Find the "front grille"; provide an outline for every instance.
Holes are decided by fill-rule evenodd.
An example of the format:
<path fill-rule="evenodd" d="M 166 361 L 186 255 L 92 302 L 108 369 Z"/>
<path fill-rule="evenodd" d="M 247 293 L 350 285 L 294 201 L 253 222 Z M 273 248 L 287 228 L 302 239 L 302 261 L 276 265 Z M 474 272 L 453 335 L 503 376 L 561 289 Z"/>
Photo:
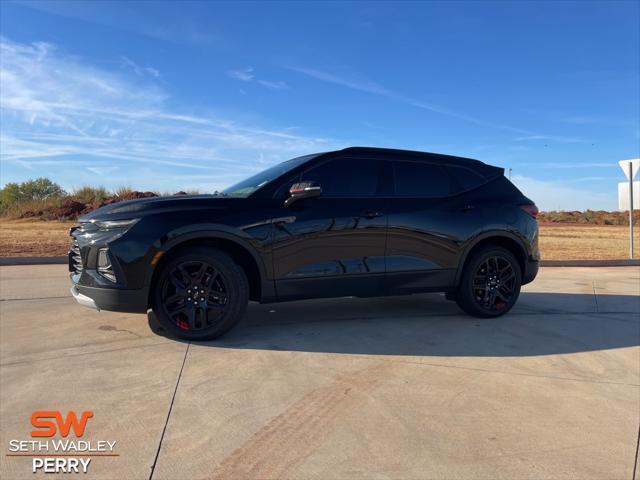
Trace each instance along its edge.
<path fill-rule="evenodd" d="M 80 249 L 76 239 L 73 239 L 70 249 L 70 266 L 73 273 L 79 274 L 83 271 L 83 266 L 82 259 Z"/>

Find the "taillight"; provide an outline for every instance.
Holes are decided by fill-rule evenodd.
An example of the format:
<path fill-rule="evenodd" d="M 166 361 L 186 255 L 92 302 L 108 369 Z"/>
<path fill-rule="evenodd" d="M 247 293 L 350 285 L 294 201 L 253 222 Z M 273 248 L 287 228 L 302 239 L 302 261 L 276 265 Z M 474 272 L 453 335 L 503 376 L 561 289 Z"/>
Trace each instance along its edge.
<path fill-rule="evenodd" d="M 537 214 L 538 216 L 539 211 L 536 205 L 532 203 L 530 204 L 525 204 L 519 205 L 521 209 L 535 219 L 537 219 Z"/>

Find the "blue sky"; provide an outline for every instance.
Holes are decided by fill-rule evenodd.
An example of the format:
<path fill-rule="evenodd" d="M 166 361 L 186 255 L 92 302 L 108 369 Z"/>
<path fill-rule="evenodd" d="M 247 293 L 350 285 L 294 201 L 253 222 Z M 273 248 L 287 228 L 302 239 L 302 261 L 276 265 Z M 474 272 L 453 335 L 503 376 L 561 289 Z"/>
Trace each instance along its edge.
<path fill-rule="evenodd" d="M 0 3 L 1 184 L 45 175 L 71 190 L 86 184 L 165 191 L 218 189 L 274 163 L 298 155 L 356 145 L 396 147 L 466 156 L 513 169 L 513 181 L 544 209 L 616 209 L 617 182 L 625 180 L 616 161 L 640 156 L 640 1 L 529 2 L 267 2 L 58 2 L 4 1 Z"/>

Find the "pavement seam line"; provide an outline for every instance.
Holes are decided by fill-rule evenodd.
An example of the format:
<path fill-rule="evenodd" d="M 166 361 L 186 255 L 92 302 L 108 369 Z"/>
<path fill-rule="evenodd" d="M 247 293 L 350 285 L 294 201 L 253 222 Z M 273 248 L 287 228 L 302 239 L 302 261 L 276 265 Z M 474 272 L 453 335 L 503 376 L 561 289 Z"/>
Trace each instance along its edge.
<path fill-rule="evenodd" d="M 594 298 L 596 310 L 596 313 L 599 313 L 599 309 L 596 291 L 596 286 L 595 281 L 596 280 L 592 281 L 592 285 Z"/>
<path fill-rule="evenodd" d="M 13 301 L 23 301 L 38 300 L 51 299 L 72 298 L 71 295 L 65 295 L 63 296 L 39 297 L 31 298 L 12 298 L 0 299 L 0 301 L 4 302 Z"/>
<path fill-rule="evenodd" d="M 171 344 L 173 342 L 169 340 L 160 342 L 141 345 L 126 346 L 119 348 L 74 353 L 66 355 L 65 354 L 40 358 L 36 358 L 14 361 L 16 362 L 8 362 L 4 363 L 0 362 L 0 368 L 46 361 L 51 361 L 60 360 L 82 356 L 106 353 L 108 353 L 133 349 L 147 348 Z M 126 340 L 129 341 L 136 341 L 137 339 Z"/>
<path fill-rule="evenodd" d="M 188 354 L 191 343 L 192 342 L 188 342 L 183 359 L 174 390 L 165 422 L 161 435 L 157 450 L 155 456 L 151 469 L 149 480 L 152 480 L 161 449 L 162 444 L 166 431 L 172 411 L 173 406 L 176 396 L 181 378 Z"/>
<path fill-rule="evenodd" d="M 637 438 L 636 447 L 634 462 L 633 469 L 632 480 L 636 480 L 636 476 L 639 458 L 638 458 L 640 446 L 640 421 L 639 424 L 638 434 Z"/>

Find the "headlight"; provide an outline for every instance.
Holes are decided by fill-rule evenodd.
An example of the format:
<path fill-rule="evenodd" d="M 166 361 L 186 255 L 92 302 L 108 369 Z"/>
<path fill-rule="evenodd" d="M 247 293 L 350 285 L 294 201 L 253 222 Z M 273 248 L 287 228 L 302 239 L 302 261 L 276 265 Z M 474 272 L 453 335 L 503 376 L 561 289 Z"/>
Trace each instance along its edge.
<path fill-rule="evenodd" d="M 123 229 L 127 230 L 140 220 L 138 219 L 127 219 L 125 220 L 114 220 L 100 221 L 96 220 L 91 222 L 95 225 L 101 230 L 108 230 Z"/>

